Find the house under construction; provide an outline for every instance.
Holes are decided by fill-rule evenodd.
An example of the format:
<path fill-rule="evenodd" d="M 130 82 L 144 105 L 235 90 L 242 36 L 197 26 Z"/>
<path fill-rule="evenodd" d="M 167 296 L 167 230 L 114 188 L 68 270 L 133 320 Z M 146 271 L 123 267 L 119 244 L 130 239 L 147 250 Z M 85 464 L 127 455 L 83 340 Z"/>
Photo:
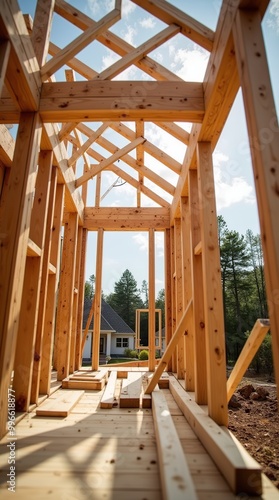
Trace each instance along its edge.
<path fill-rule="evenodd" d="M 121 17 L 121 0 L 97 22 L 85 14 L 81 0 L 79 10 L 63 0 L 37 0 L 35 14 L 22 13 L 16 0 L 0 0 L 0 194 L 0 292 L 0 364 L 1 376 L 0 399 L 2 448 L 0 492 L 3 499 L 14 487 L 19 498 L 138 499 L 234 499 L 236 494 L 278 499 L 278 492 L 228 429 L 228 402 L 269 328 L 271 332 L 277 389 L 279 380 L 279 223 L 279 133 L 261 25 L 269 0 L 223 0 L 215 32 L 165 0 L 130 0 L 163 24 L 163 29 L 136 48 L 113 32 Z M 232 373 L 227 381 L 223 308 L 212 155 L 241 85 L 252 159 L 264 257 L 269 317 L 258 320 Z M 103 241 L 105 231 L 148 231 L 148 299 L 149 361 L 125 367 L 99 366 Z M 149 54 L 175 36 L 186 37 L 210 53 L 203 82 L 187 82 Z M 97 231 L 92 368 L 82 369 L 82 323 L 87 235 L 91 231 Z M 155 231 L 164 231 L 165 251 L 166 349 L 161 360 L 155 360 Z M 108 171 L 132 186 L 136 197 L 132 207 L 110 207 L 102 197 L 102 176 Z M 186 147 L 182 164 L 146 138 L 146 124 L 151 123 Z M 96 41 L 118 56 L 101 72 L 86 64 L 78 54 Z M 52 43 L 53 20 L 59 16 L 76 34 L 63 49 Z M 171 183 L 148 165 L 147 154 L 164 164 L 167 170 L 176 174 L 176 183 Z M 115 78 L 132 65 L 142 73 L 138 81 Z M 114 130 L 123 140 L 121 146 L 108 140 L 106 130 Z M 89 204 L 88 187 L 94 185 L 94 202 Z M 192 123 L 189 133 L 181 124 Z"/>

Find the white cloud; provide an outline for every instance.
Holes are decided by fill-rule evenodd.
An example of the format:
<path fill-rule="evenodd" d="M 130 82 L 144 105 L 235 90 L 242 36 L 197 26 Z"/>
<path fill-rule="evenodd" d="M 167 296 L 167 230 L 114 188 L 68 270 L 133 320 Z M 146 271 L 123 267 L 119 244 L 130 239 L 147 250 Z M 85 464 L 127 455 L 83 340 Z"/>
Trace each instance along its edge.
<path fill-rule="evenodd" d="M 172 69 L 175 69 L 177 74 L 182 78 L 187 81 L 203 81 L 206 68 L 209 56 L 209 54 L 201 49 L 196 49 L 192 50 L 182 49 L 175 50 L 175 47 L 171 45 L 169 48 L 169 54 L 173 57 L 173 61 L 171 64 Z"/>
<path fill-rule="evenodd" d="M 108 51 L 106 55 L 102 57 L 102 67 L 101 71 L 109 67 L 121 58 L 117 55 L 117 54 L 110 51 Z"/>
<path fill-rule="evenodd" d="M 134 45 L 134 36 L 136 35 L 137 31 L 130 25 L 127 26 L 127 31 L 123 35 L 124 40 L 131 45 Z"/>
<path fill-rule="evenodd" d="M 268 26 L 274 28 L 279 34 L 279 0 L 272 0 L 270 6 L 269 13 L 270 15 L 267 21 Z"/>
<path fill-rule="evenodd" d="M 147 252 L 148 248 L 148 237 L 147 233 L 137 233 L 132 236 L 133 241 L 138 245 L 140 250 L 146 252 Z"/>
<path fill-rule="evenodd" d="M 153 18 L 152 17 L 148 17 L 139 21 L 140 25 L 144 28 L 149 29 L 153 28 L 155 26 L 155 22 Z"/>
<path fill-rule="evenodd" d="M 127 17 L 135 10 L 136 6 L 136 4 L 135 4 L 129 0 L 122 0 L 122 15 L 123 17 Z"/>
<path fill-rule="evenodd" d="M 255 196 L 253 186 L 249 184 L 245 178 L 231 173 L 229 157 L 220 151 L 216 151 L 213 155 L 215 188 L 216 198 L 216 202 L 218 209 L 227 208 L 235 204 L 240 203 L 255 204 Z M 235 172 L 235 164 L 233 170 Z"/>
<path fill-rule="evenodd" d="M 102 15 L 113 10 L 115 6 L 115 0 L 88 0 L 88 6 L 93 15 L 95 15 L 101 13 Z M 136 6 L 134 3 L 129 0 L 122 0 L 122 4 L 121 11 L 122 17 L 127 17 L 135 10 Z"/>

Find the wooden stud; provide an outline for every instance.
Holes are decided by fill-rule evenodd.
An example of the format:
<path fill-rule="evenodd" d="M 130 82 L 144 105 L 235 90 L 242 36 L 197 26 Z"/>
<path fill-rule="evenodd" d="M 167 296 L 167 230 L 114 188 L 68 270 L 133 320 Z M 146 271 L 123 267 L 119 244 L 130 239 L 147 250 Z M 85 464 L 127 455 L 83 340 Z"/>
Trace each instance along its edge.
<path fill-rule="evenodd" d="M 58 287 L 60 276 L 60 265 L 61 243 L 61 238 L 60 231 L 62 223 L 64 201 L 65 195 L 65 186 L 62 184 L 58 184 L 56 188 L 56 193 L 53 220 L 51 230 L 52 232 L 51 237 L 50 260 L 54 265 L 56 270 L 56 274 L 50 274 L 48 278 L 48 286 L 46 302 L 43 343 L 42 349 L 43 355 L 41 359 L 40 376 L 40 381 L 39 392 L 35 384 L 35 377 L 33 377 L 32 389 L 31 393 L 33 400 L 36 400 L 38 392 L 42 394 L 50 394 L 51 374 L 51 367 L 57 368 L 57 344 L 53 350 L 54 342 L 55 319 L 56 309 L 56 304 L 58 293 Z M 34 360 L 34 367 L 36 362 Z"/>
<path fill-rule="evenodd" d="M 208 407 L 209 415 L 214 421 L 220 425 L 228 425 L 228 418 L 226 394 L 226 365 L 225 342 L 223 307 L 221 280 L 220 257 L 219 251 L 216 209 L 213 170 L 211 147 L 211 143 L 198 143 L 197 151 L 198 165 L 199 202 L 201 207 L 201 227 L 202 249 L 203 281 L 205 316 L 205 332 L 206 346 L 208 393 Z"/>
<path fill-rule="evenodd" d="M 77 370 L 79 370 L 82 364 L 82 355 L 83 351 L 82 344 L 82 331 L 83 315 L 84 293 L 85 277 L 86 257 L 87 239 L 88 231 L 83 228 L 82 231 L 82 236 L 81 259 L 79 273 L 80 273 L 79 280 L 79 292 L 78 296 L 77 317 L 77 340 L 76 345 L 75 368 Z"/>
<path fill-rule="evenodd" d="M 100 335 L 101 315 L 101 302 L 102 298 L 101 295 L 102 271 L 103 253 L 103 249 L 104 229 L 98 229 L 97 241 L 96 262 L 96 267 L 94 304 L 94 325 L 92 347 L 93 347 L 92 360 L 92 369 L 97 370 L 99 366 Z"/>
<path fill-rule="evenodd" d="M 279 130 L 269 73 L 264 41 L 261 28 L 261 16 L 259 11 L 244 11 L 237 12 L 235 25 L 233 30 L 239 74 L 242 85 L 243 97 L 247 123 L 257 197 L 264 258 L 264 267 L 269 313 L 272 335 L 272 344 L 275 374 L 277 383 L 277 394 L 279 399 L 279 313 L 277 293 L 279 286 L 279 240 L 277 215 L 279 208 L 279 198 L 278 194 L 279 176 L 278 166 L 279 158 Z"/>
<path fill-rule="evenodd" d="M 62 380 L 69 375 L 70 347 L 71 340 L 72 320 L 73 293 L 74 291 L 74 275 L 76 256 L 77 232 L 77 213 L 70 213 L 69 216 L 68 221 L 65 225 L 64 232 L 61 275 L 60 280 L 56 324 L 57 350 L 57 380 Z"/>
<path fill-rule="evenodd" d="M 80 272 L 81 260 L 83 236 L 83 227 L 78 227 L 75 268 L 74 275 L 75 273 L 74 287 L 77 292 L 78 293 L 74 293 L 73 299 L 72 316 L 71 346 L 70 349 L 70 357 L 69 372 L 74 373 L 75 369 L 76 359 L 77 341 L 81 342 L 81 330 L 80 332 L 79 339 L 77 335 L 78 326 L 77 322 L 78 316 L 78 298 L 80 291 L 84 297 L 81 288 L 82 286 L 84 289 L 84 283 L 80 284 Z M 81 326 L 79 325 L 79 331 Z"/>
<path fill-rule="evenodd" d="M 229 401 L 253 359 L 261 345 L 266 335 L 270 328 L 270 321 L 267 319 L 258 319 L 255 324 L 247 340 L 244 345 L 238 358 L 231 372 L 227 382 L 227 400 Z"/>
<path fill-rule="evenodd" d="M 141 144 L 137 147 L 136 152 L 136 159 L 139 166 L 145 165 L 144 164 L 144 151 L 143 144 Z M 137 207 L 141 207 L 141 187 L 144 183 L 144 176 L 139 173 L 139 179 L 137 193 Z M 140 121 L 136 121 L 136 138 L 140 137 L 144 137 L 144 122 Z"/>
<path fill-rule="evenodd" d="M 175 263 L 175 290 L 176 304 L 175 302 L 176 310 L 176 320 L 178 324 L 183 314 L 184 307 L 183 296 L 182 268 L 182 250 L 181 227 L 181 219 L 175 219 L 174 224 L 174 241 Z M 177 345 L 177 371 L 176 371 L 178 379 L 185 379 L 185 363 L 184 340 L 183 336 L 179 341 Z"/>
<path fill-rule="evenodd" d="M 43 260 L 42 256 L 38 257 L 27 257 L 26 262 L 24 281 L 18 332 L 14 366 L 14 370 L 13 389 L 15 390 L 16 406 L 18 411 L 26 411 L 29 409 L 33 368 L 33 360 L 37 355 L 35 349 L 35 345 L 39 308 L 39 303 L 42 279 Z M 51 151 L 41 151 L 39 155 L 39 167 L 36 181 L 35 194 L 32 211 L 30 230 L 29 234 L 32 239 L 40 248 L 44 249 L 49 199 L 52 162 L 53 155 Z M 42 334 L 42 330 L 40 330 L 40 337 Z"/>
<path fill-rule="evenodd" d="M 172 326 L 171 303 L 171 280 L 172 282 L 171 273 L 171 259 L 170 236 L 170 230 L 169 228 L 164 231 L 164 247 L 165 251 L 164 253 L 165 275 L 165 349 L 169 343 L 171 339 L 172 331 Z M 170 371 L 172 370 L 171 363 L 171 359 L 168 366 L 168 370 Z"/>
<path fill-rule="evenodd" d="M 193 295 L 193 317 L 194 339 L 194 352 L 195 362 L 194 366 L 195 388 L 195 396 L 197 404 L 207 404 L 207 386 L 205 336 L 204 296 L 203 292 L 202 267 L 202 259 L 201 252 L 196 252 L 198 245 L 201 249 L 200 207 L 199 204 L 197 170 L 189 170 L 189 198 L 190 234 L 191 256 L 192 281 Z"/>
<path fill-rule="evenodd" d="M 0 270 L 0 286 L 2 293 L 0 316 L 0 329 L 2 336 L 0 350 L 0 376 L 1 380 L 0 399 L 0 405 L 2 414 L 0 430 L 0 436 L 4 435 L 6 431 L 7 405 L 7 395 L 11 380 L 19 321 L 19 313 L 23 286 L 25 265 L 34 192 L 35 186 L 38 151 L 41 133 L 41 123 L 38 113 L 22 113 L 18 131 L 13 162 L 8 184 L 6 189 L 5 202 L 1 207 L 0 222 L 1 253 Z"/>
<path fill-rule="evenodd" d="M 155 370 L 155 236 L 154 229 L 149 229 L 149 240 L 148 263 L 148 306 L 149 310 L 148 319 L 148 335 L 149 357 L 149 371 L 152 372 Z"/>
<path fill-rule="evenodd" d="M 182 257 L 182 270 L 183 290 L 182 294 L 183 302 L 183 309 L 185 308 L 193 296 L 192 289 L 192 276 L 191 257 L 190 240 L 189 236 L 190 232 L 189 199 L 188 197 L 181 197 L 180 208 L 181 206 L 181 219 Z M 184 375 L 185 381 L 185 386 L 186 390 L 193 391 L 195 390 L 195 366 L 197 362 L 195 358 L 194 343 L 194 338 L 195 334 L 193 324 L 193 320 L 189 320 L 189 328 L 184 338 L 185 364 L 185 371 Z"/>

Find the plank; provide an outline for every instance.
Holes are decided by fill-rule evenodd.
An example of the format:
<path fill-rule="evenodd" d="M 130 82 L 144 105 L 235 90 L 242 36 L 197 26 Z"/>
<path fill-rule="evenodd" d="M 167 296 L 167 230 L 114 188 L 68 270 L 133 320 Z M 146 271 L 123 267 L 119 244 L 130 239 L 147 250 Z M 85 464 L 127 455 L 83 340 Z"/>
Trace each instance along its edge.
<path fill-rule="evenodd" d="M 1 96 L 4 84 L 6 72 L 7 67 L 11 48 L 11 43 L 7 40 L 1 40 L 0 47 L 0 94 Z"/>
<path fill-rule="evenodd" d="M 152 409 L 158 453 L 163 499 L 168 500 L 174 499 L 177 500 L 194 500 L 198 498 L 184 453 L 164 395 L 160 390 L 154 390 L 152 394 Z"/>
<path fill-rule="evenodd" d="M 212 458 L 235 494 L 242 493 L 259 495 L 262 493 L 261 470 L 260 466 L 244 449 L 240 452 L 234 441 L 228 433 L 227 429 L 216 424 L 212 418 L 206 414 L 198 404 L 194 400 L 191 394 L 187 393 L 175 378 L 174 376 L 170 376 L 170 390 L 175 400 L 192 428 L 209 454 Z"/>
<path fill-rule="evenodd" d="M 80 399 L 84 393 L 84 391 L 80 390 L 78 391 L 60 391 L 57 395 L 49 397 L 44 403 L 37 408 L 36 413 L 37 416 L 58 417 L 64 417 L 68 416 L 70 412 Z"/>
<path fill-rule="evenodd" d="M 70 377 L 66 377 L 66 378 L 62 380 L 62 388 L 65 389 L 78 389 L 91 390 L 95 390 L 99 391 L 103 389 L 105 385 L 105 379 L 97 380 L 81 380 L 77 379 L 77 380 Z"/>
<path fill-rule="evenodd" d="M 113 407 L 113 405 L 115 402 L 115 397 L 114 397 L 117 378 L 117 372 L 113 370 L 110 374 L 105 390 L 100 402 L 100 407 L 108 409 Z"/>
<path fill-rule="evenodd" d="M 140 399 L 142 383 L 142 376 L 141 372 L 130 372 L 129 370 L 127 379 L 123 379 L 122 383 L 122 387 L 120 395 L 120 408 L 140 408 Z"/>

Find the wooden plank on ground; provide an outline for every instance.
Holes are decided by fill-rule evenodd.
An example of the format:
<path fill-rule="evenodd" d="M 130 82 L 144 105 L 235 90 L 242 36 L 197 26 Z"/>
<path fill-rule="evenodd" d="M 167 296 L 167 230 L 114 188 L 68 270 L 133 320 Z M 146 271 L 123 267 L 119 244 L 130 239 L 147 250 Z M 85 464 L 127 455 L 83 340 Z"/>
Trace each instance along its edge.
<path fill-rule="evenodd" d="M 162 487 L 163 499 L 168 500 L 174 499 L 177 500 L 194 500 L 198 498 L 195 489 L 186 459 L 173 421 L 163 392 L 155 389 L 152 393 L 152 411 L 155 430 L 159 461 L 160 474 Z"/>
<path fill-rule="evenodd" d="M 215 463 L 235 494 L 241 493 L 243 494 L 262 495 L 262 488 L 261 467 L 248 453 L 244 453 L 244 449 L 240 453 L 239 448 L 240 444 L 236 445 L 234 441 L 228 433 L 227 429 L 216 424 L 212 418 L 206 414 L 203 410 L 194 400 L 194 395 L 187 393 L 174 376 L 170 376 L 170 390 L 176 402 L 186 418 L 188 422 Z"/>
<path fill-rule="evenodd" d="M 115 401 L 115 397 L 114 397 L 117 378 L 117 372 L 113 370 L 110 374 L 106 388 L 100 402 L 100 407 L 103 408 L 108 409 L 112 408 Z"/>
<path fill-rule="evenodd" d="M 121 392 L 120 395 L 120 408 L 140 408 L 140 399 L 142 384 L 142 372 L 128 372 L 128 376 L 127 379 L 123 379 Z"/>
<path fill-rule="evenodd" d="M 96 379 L 90 380 L 76 380 L 70 377 L 68 377 L 62 380 L 62 388 L 65 389 L 73 389 L 94 390 L 101 390 L 104 388 L 105 384 L 105 379 L 103 378 L 100 380 L 94 380 Z"/>
<path fill-rule="evenodd" d="M 56 417 L 59 416 L 64 417 L 68 416 L 71 410 L 77 403 L 85 392 L 82 389 L 77 391 L 61 391 L 54 396 L 47 399 L 41 406 L 37 408 L 36 413 L 37 416 L 52 416 Z"/>

